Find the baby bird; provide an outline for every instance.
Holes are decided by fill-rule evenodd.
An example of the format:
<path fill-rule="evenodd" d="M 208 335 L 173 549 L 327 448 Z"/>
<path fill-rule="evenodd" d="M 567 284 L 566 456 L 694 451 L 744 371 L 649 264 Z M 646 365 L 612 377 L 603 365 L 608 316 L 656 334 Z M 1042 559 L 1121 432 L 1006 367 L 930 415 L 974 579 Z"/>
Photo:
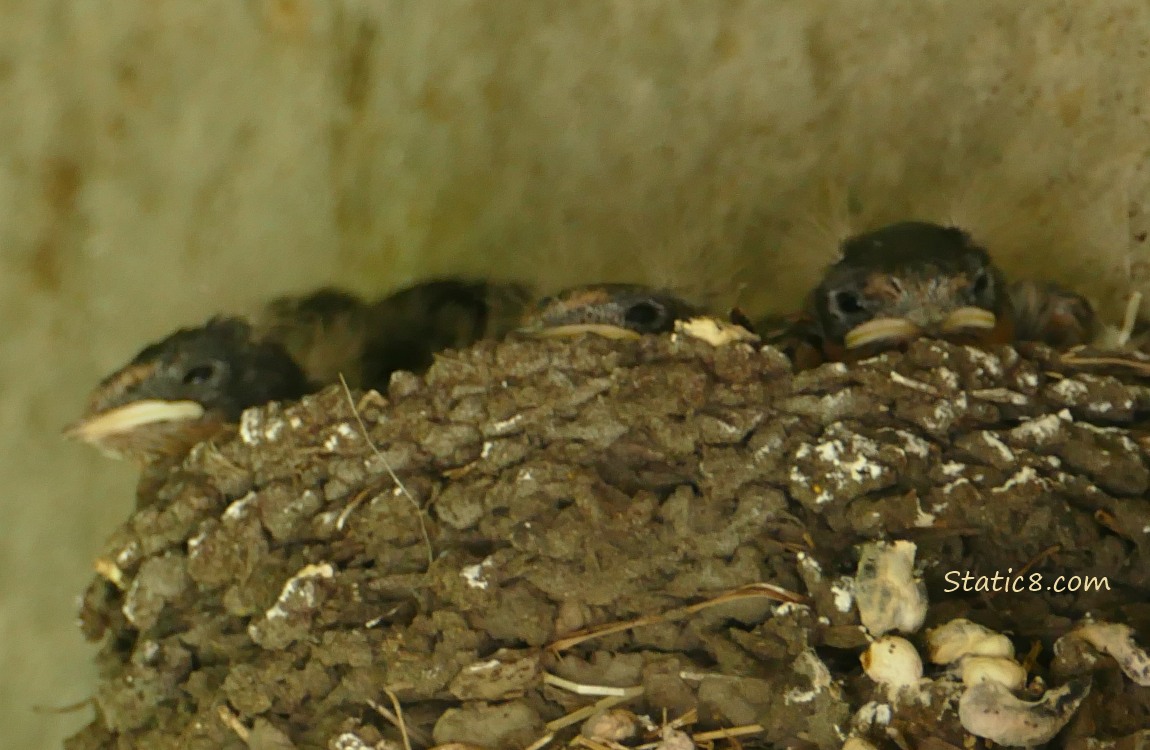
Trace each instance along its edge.
<path fill-rule="evenodd" d="M 127 365 L 106 378 L 94 389 L 83 417 L 64 431 L 67 435 L 89 443 L 114 456 L 132 459 L 141 465 L 182 456 L 195 444 L 210 438 L 226 425 L 237 422 L 243 410 L 274 400 L 294 400 L 329 385 L 343 375 L 351 387 L 384 389 L 397 369 L 421 371 L 431 364 L 436 353 L 511 331 L 531 296 L 527 288 L 521 286 L 441 278 L 407 287 L 370 305 L 341 290 L 323 289 L 309 295 L 275 299 L 252 322 L 237 317 L 215 318 L 196 328 L 183 328 L 140 351 Z"/>
<path fill-rule="evenodd" d="M 297 399 L 314 388 L 299 365 L 279 342 L 259 337 L 250 323 L 237 318 L 214 318 L 198 328 L 184 328 L 141 350 L 127 365 L 101 381 L 91 395 L 83 417 L 64 431 L 66 435 L 94 445 L 112 457 L 131 459 L 142 465 L 187 452 L 191 446 L 216 434 L 226 424 L 236 422 L 244 409 L 267 401 Z"/>
<path fill-rule="evenodd" d="M 811 295 L 807 309 L 813 324 L 812 330 L 828 360 L 854 360 L 924 335 L 968 343 L 986 345 L 1011 342 L 1015 337 L 1007 286 L 988 254 L 964 230 L 923 222 L 903 222 L 850 238 L 843 243 L 841 259 L 830 267 Z"/>
<path fill-rule="evenodd" d="M 1015 339 L 1020 342 L 1027 341 L 1040 342 L 1057 349 L 1067 349 L 1095 342 L 1101 334 L 1102 327 L 1093 305 L 1084 297 L 1054 282 L 1026 280 L 1020 280 L 1011 284 L 1008 291 L 1014 320 Z"/>
<path fill-rule="evenodd" d="M 432 364 L 435 355 L 445 350 L 463 348 L 481 340 L 502 338 L 515 329 L 534 296 L 533 288 L 519 283 L 443 279 L 416 284 L 384 298 L 370 307 L 366 316 L 370 322 L 364 344 L 360 372 L 362 387 L 384 390 L 393 372 L 400 370 L 420 372 Z"/>
<path fill-rule="evenodd" d="M 764 340 L 786 350 L 801 370 L 826 361 L 855 361 L 923 336 L 980 346 L 1037 341 L 1059 349 L 1090 342 L 1099 330 L 1094 309 L 1085 298 L 1051 282 L 1020 281 L 1008 285 L 986 251 L 961 229 L 911 220 L 848 238 L 842 245 L 841 259 L 829 267 L 799 314 L 771 319 L 757 325 Z"/>
<path fill-rule="evenodd" d="M 636 338 L 643 334 L 667 333 L 674 330 L 675 322 L 702 314 L 702 309 L 672 293 L 636 284 L 602 283 L 573 287 L 539 300 L 523 319 L 519 332 L 538 337 L 560 337 L 591 333 L 611 338 Z"/>

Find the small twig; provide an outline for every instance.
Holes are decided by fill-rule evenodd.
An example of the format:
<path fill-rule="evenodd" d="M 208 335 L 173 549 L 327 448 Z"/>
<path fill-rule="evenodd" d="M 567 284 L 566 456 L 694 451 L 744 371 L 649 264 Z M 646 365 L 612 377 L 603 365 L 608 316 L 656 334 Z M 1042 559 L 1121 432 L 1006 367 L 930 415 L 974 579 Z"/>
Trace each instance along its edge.
<path fill-rule="evenodd" d="M 368 705 L 394 726 L 398 727 L 400 722 L 399 717 L 390 709 L 369 698 L 367 701 Z"/>
<path fill-rule="evenodd" d="M 612 634 L 629 630 L 640 626 L 659 623 L 672 618 L 662 615 L 649 615 L 631 620 L 611 623 L 587 629 L 555 641 L 549 646 L 549 650 L 557 653 L 571 648 L 586 641 Z"/>
<path fill-rule="evenodd" d="M 1021 663 L 1022 667 L 1029 673 L 1033 672 L 1039 656 L 1042 651 L 1042 644 L 1040 640 L 1034 640 L 1026 656 Z"/>
<path fill-rule="evenodd" d="M 398 725 L 405 750 L 412 750 L 410 738 L 399 700 L 394 691 L 384 685 L 383 689 L 385 693 L 391 701 L 393 709 L 398 720 Z"/>
<path fill-rule="evenodd" d="M 246 744 L 250 736 L 250 731 L 226 705 L 221 705 L 217 708 L 217 712 L 222 722 L 229 728 Z"/>
<path fill-rule="evenodd" d="M 400 705 L 394 692 L 390 689 L 384 688 L 385 693 L 393 703 L 394 711 L 372 700 L 367 701 L 368 705 L 390 723 L 400 730 L 406 750 L 411 748 L 409 737 L 424 746 L 430 746 L 432 742 L 431 738 L 415 727 L 407 727 Z"/>
<path fill-rule="evenodd" d="M 626 746 L 613 740 L 599 739 L 590 739 L 580 735 L 572 739 L 568 747 L 582 747 L 591 750 L 632 750 L 631 746 Z"/>
<path fill-rule="evenodd" d="M 555 737 L 554 733 L 549 733 L 527 746 L 524 750 L 539 750 L 552 742 Z"/>
<path fill-rule="evenodd" d="M 589 750 L 613 750 L 610 746 L 602 744 L 595 740 L 579 735 L 572 739 L 568 747 L 577 747 L 586 748 Z"/>
<path fill-rule="evenodd" d="M 939 396 L 940 394 L 938 390 L 932 386 L 921 381 L 904 376 L 893 370 L 890 373 L 890 379 L 894 382 L 908 388 L 934 396 Z"/>
<path fill-rule="evenodd" d="M 371 491 L 370 489 L 364 489 L 355 496 L 339 514 L 336 520 L 336 529 L 342 531 L 346 523 L 352 512 L 364 501 Z"/>
<path fill-rule="evenodd" d="M 697 742 L 731 738 L 750 735 L 764 732 L 766 728 L 761 725 L 755 724 L 750 724 L 737 727 L 728 728 L 697 733 L 692 735 L 692 739 Z"/>
<path fill-rule="evenodd" d="M 639 694 L 634 690 L 642 691 L 642 686 L 628 687 L 619 687 L 583 684 L 574 682 L 547 672 L 542 672 L 543 683 L 557 687 L 577 695 L 626 697 Z"/>
<path fill-rule="evenodd" d="M 786 603 L 802 604 L 808 602 L 807 598 L 776 585 L 763 582 L 759 582 L 746 585 L 719 595 L 713 598 L 694 605 L 689 605 L 685 609 L 688 614 L 693 614 L 710 607 L 729 602 L 749 598 L 767 598 Z"/>
<path fill-rule="evenodd" d="M 667 726 L 673 729 L 680 729 L 685 726 L 698 722 L 698 715 L 697 708 L 693 707 L 681 716 L 665 724 Z"/>
<path fill-rule="evenodd" d="M 666 709 L 663 709 L 661 722 L 658 728 L 660 739 L 637 746 L 634 750 L 656 750 L 663 745 L 669 731 L 683 731 L 683 727 L 689 726 L 698 720 L 697 707 L 693 707 L 678 718 L 668 721 Z"/>
<path fill-rule="evenodd" d="M 584 684 L 568 680 L 547 672 L 542 672 L 543 683 L 578 695 L 593 696 L 605 696 L 593 704 L 583 707 L 547 723 L 546 728 L 552 733 L 585 719 L 599 711 L 607 709 L 643 694 L 644 686 L 619 687 Z"/>
<path fill-rule="evenodd" d="M 1020 568 L 1018 575 L 1023 575 L 1041 562 L 1053 555 L 1061 551 L 1062 545 L 1055 544 L 1043 550 L 1035 556 Z"/>
<path fill-rule="evenodd" d="M 1037 565 L 1053 555 L 1061 551 L 1061 544 L 1055 544 L 1043 550 L 1036 555 L 1024 564 L 1013 576 L 1018 577 L 1022 577 Z M 986 599 L 990 600 L 1007 589 L 997 589 L 986 594 Z"/>
<path fill-rule="evenodd" d="M 424 518 L 423 510 L 412 494 L 408 490 L 384 456 L 371 439 L 358 409 L 346 380 L 341 372 L 340 381 L 348 404 L 365 441 L 374 454 L 381 462 L 396 485 L 412 504 L 416 511 L 421 533 L 426 547 L 429 567 L 434 563 L 434 555 L 432 545 Z"/>
<path fill-rule="evenodd" d="M 722 739 L 733 740 L 738 737 L 746 736 L 765 732 L 765 727 L 757 724 L 742 725 L 742 726 L 701 732 L 689 735 L 694 743 L 708 743 Z M 658 740 L 636 746 L 634 750 L 657 750 L 663 740 Z M 673 722 L 669 724 L 664 722 L 663 729 L 675 728 Z"/>
<path fill-rule="evenodd" d="M 804 603 L 808 601 L 806 597 L 768 583 L 760 582 L 741 587 L 696 604 L 677 608 L 661 613 L 646 615 L 630 620 L 611 623 L 587 629 L 555 641 L 547 648 L 556 654 L 588 640 L 646 625 L 672 621 L 684 618 L 710 607 L 740 599 L 761 597 L 787 603 Z"/>
<path fill-rule="evenodd" d="M 597 713 L 608 709 L 641 695 L 645 690 L 639 686 L 634 694 L 622 696 L 607 696 L 594 703 L 575 710 L 547 723 L 545 728 L 552 734 L 562 729 L 582 721 Z"/>

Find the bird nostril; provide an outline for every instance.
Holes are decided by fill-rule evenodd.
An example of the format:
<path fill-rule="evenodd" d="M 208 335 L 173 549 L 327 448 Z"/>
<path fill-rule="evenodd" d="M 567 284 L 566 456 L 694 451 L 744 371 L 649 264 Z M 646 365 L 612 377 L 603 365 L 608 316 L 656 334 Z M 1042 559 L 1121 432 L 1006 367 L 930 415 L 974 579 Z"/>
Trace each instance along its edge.
<path fill-rule="evenodd" d="M 210 380 L 215 373 L 215 368 L 211 365 L 206 364 L 196 366 L 189 369 L 183 376 L 182 382 L 187 385 L 200 385 Z"/>

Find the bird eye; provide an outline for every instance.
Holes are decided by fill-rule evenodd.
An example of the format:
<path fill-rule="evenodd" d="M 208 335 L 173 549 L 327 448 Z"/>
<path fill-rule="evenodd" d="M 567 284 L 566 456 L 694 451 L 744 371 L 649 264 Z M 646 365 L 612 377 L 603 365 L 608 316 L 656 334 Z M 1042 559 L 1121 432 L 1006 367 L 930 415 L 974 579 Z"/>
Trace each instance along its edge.
<path fill-rule="evenodd" d="M 861 300 L 858 294 L 854 292 L 845 290 L 832 293 L 831 297 L 832 305 L 841 313 L 847 315 L 852 315 L 863 312 L 864 308 Z"/>
<path fill-rule="evenodd" d="M 206 363 L 191 367 L 185 373 L 182 378 L 182 382 L 186 385 L 201 385 L 210 381 L 216 376 L 218 369 L 216 365 L 210 363 Z"/>
<path fill-rule="evenodd" d="M 971 291 L 976 296 L 982 296 L 988 289 L 990 285 L 990 279 L 985 270 L 979 270 L 976 275 L 971 285 Z"/>
<path fill-rule="evenodd" d="M 651 301 L 642 301 L 629 306 L 624 313 L 624 322 L 635 329 L 652 330 L 664 324 L 666 312 L 663 306 Z"/>

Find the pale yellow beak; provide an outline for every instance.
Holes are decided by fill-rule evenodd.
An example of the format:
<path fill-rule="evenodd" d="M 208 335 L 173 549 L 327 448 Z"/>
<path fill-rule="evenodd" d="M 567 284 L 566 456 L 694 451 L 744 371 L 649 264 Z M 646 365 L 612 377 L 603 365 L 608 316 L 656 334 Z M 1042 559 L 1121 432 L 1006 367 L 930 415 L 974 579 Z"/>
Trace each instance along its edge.
<path fill-rule="evenodd" d="M 861 324 L 850 330 L 845 336 L 844 343 L 847 349 L 857 349 L 876 342 L 881 342 L 911 338 L 916 336 L 920 333 L 920 329 L 908 320 L 901 318 L 876 318 Z"/>
<path fill-rule="evenodd" d="M 903 318 L 877 318 L 859 325 L 846 334 L 844 343 L 847 349 L 857 349 L 878 342 L 888 342 L 913 338 L 922 334 L 922 328 Z M 939 327 L 945 333 L 955 333 L 968 330 L 982 330 L 993 329 L 997 324 L 997 317 L 993 312 L 977 307 L 963 307 L 951 312 Z"/>
<path fill-rule="evenodd" d="M 994 313 L 986 309 L 975 307 L 963 307 L 952 312 L 942 323 L 942 331 L 951 332 L 967 329 L 993 329 L 997 324 L 997 319 Z"/>
<path fill-rule="evenodd" d="M 201 404 L 191 401 L 143 400 L 127 404 L 83 418 L 65 429 L 64 433 L 67 437 L 93 444 L 97 444 L 111 437 L 148 425 L 164 422 L 186 421 L 198 419 L 204 415 L 205 409 Z"/>

